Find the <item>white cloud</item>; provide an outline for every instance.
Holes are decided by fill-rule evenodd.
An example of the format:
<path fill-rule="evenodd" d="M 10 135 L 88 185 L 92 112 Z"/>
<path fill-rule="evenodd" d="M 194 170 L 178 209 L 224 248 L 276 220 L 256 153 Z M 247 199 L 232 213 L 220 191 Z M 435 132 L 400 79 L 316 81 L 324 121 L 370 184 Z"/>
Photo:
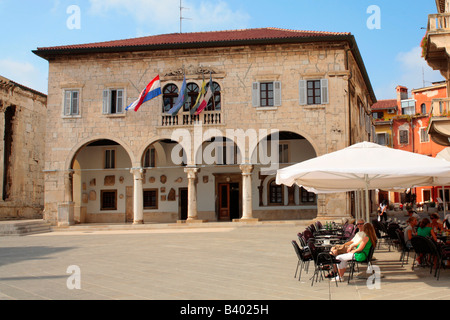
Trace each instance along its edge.
<path fill-rule="evenodd" d="M 440 81 L 444 79 L 439 71 L 434 71 L 427 63 L 425 59 L 421 57 L 422 51 L 421 47 L 416 47 L 407 52 L 402 52 L 397 55 L 396 60 L 400 62 L 401 69 L 402 75 L 399 80 L 403 83 L 398 83 L 407 87 L 409 89 L 415 89 L 431 85 L 431 81 L 432 82 Z"/>
<path fill-rule="evenodd" d="M 1 75 L 13 81 L 38 91 L 43 93 L 47 93 L 47 77 L 40 72 L 32 63 L 26 62 L 17 61 L 10 59 L 0 59 L 0 65 Z"/>
<path fill-rule="evenodd" d="M 396 76 L 393 69 L 393 73 L 386 74 L 383 85 L 375 88 L 377 99 L 396 99 L 396 92 L 395 90 L 396 86 L 401 85 L 408 88 L 409 92 L 413 89 L 421 88 L 425 86 L 430 86 L 433 82 L 445 80 L 444 79 L 439 71 L 435 71 L 430 67 L 428 65 L 425 59 L 421 57 L 422 51 L 421 47 L 415 47 L 410 50 L 411 51 L 398 53 L 395 60 L 398 65 Z"/>
<path fill-rule="evenodd" d="M 179 30 L 180 16 L 180 4 L 179 0 L 167 0 L 163 1 L 155 0 L 89 0 L 91 5 L 89 13 L 95 15 L 106 16 L 112 13 L 129 15 L 139 24 L 137 28 L 141 33 L 143 29 L 151 29 L 152 33 L 165 33 L 176 32 Z M 183 32 L 243 28 L 247 25 L 250 17 L 247 13 L 238 10 L 234 10 L 224 1 L 205 1 L 198 4 L 191 1 L 184 1 L 181 5 L 185 8 L 183 11 L 183 17 L 188 18 L 183 23 Z"/>

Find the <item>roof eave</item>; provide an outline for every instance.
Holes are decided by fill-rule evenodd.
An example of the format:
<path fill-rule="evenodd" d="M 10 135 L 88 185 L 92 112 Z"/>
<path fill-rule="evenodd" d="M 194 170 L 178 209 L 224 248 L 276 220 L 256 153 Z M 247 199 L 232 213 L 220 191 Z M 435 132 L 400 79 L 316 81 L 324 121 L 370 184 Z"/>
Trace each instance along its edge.
<path fill-rule="evenodd" d="M 31 51 L 41 58 L 48 60 L 54 57 L 63 55 L 76 54 L 109 53 L 148 51 L 166 50 L 173 49 L 184 49 L 207 48 L 252 45 L 275 44 L 300 43 L 334 41 L 345 41 L 349 42 L 350 47 L 359 66 L 364 79 L 367 83 L 369 94 L 373 104 L 377 101 L 361 55 L 354 36 L 350 34 L 340 34 L 336 35 L 328 35 L 305 37 L 293 37 L 279 38 L 257 39 L 231 40 L 203 42 L 174 43 L 151 45 L 146 45 L 113 47 L 73 48 L 49 49 L 43 48 Z"/>

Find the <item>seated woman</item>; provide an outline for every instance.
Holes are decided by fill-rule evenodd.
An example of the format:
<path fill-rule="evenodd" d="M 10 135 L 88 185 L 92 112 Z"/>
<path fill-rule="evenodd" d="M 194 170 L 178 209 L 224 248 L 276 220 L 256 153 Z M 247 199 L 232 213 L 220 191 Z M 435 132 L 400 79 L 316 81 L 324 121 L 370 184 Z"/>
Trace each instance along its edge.
<path fill-rule="evenodd" d="M 417 224 L 417 220 L 414 216 L 410 216 L 407 221 L 408 225 L 405 229 L 404 232 L 404 238 L 406 245 L 406 247 L 410 249 L 413 248 L 412 243 L 411 245 L 411 240 L 413 236 L 417 235 L 416 228 L 415 228 Z"/>
<path fill-rule="evenodd" d="M 371 247 L 373 246 L 375 247 L 377 243 L 377 239 L 376 235 L 375 230 L 372 224 L 366 223 L 363 228 L 363 230 L 366 235 L 359 244 L 356 249 L 353 249 L 346 253 L 337 256 L 336 259 L 341 262 L 338 265 L 338 274 L 334 280 L 342 280 L 347 267 L 349 261 L 355 258 L 355 260 L 360 262 L 365 261 L 369 253 Z"/>
<path fill-rule="evenodd" d="M 422 219 L 417 230 L 417 235 L 425 237 L 430 237 L 435 241 L 437 242 L 437 238 L 436 234 L 431 226 L 430 220 L 427 218 L 423 218 L 425 219 Z"/>
<path fill-rule="evenodd" d="M 436 234 L 436 232 L 441 232 L 443 228 L 443 225 L 440 220 L 438 214 L 434 213 L 430 215 L 431 222 L 430 226 Z"/>

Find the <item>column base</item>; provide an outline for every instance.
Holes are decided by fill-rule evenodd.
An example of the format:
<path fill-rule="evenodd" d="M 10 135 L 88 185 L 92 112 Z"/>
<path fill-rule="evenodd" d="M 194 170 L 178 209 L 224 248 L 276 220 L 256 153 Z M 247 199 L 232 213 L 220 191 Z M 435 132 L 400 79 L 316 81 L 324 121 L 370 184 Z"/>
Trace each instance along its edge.
<path fill-rule="evenodd" d="M 242 218 L 238 219 L 233 219 L 232 222 L 242 222 L 255 223 L 260 221 L 260 219 L 258 218 Z"/>
<path fill-rule="evenodd" d="M 195 219 L 194 217 L 194 219 L 180 220 L 177 221 L 177 223 L 204 223 L 209 221 L 207 220 Z"/>
<path fill-rule="evenodd" d="M 144 221 L 142 220 L 138 220 L 140 221 L 135 221 L 134 220 L 133 225 L 140 225 L 144 224 Z"/>

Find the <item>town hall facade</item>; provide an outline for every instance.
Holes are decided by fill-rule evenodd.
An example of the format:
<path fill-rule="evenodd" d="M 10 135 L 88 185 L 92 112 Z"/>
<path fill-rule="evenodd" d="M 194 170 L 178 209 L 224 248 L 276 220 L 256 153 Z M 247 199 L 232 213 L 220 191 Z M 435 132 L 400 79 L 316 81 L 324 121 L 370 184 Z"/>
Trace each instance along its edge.
<path fill-rule="evenodd" d="M 348 33 L 319 32 L 264 28 L 228 31 L 169 34 L 91 44 L 38 48 L 34 53 L 49 61 L 49 75 L 45 148 L 45 202 L 44 219 L 60 225 L 79 223 L 132 223 L 275 220 L 349 217 L 355 209 L 355 198 L 350 194 L 315 195 L 297 186 L 289 188 L 275 183 L 276 169 L 344 148 L 358 142 L 372 140 L 374 132 L 370 109 L 376 99 L 354 36 Z M 124 109 L 136 100 L 147 85 L 158 74 L 160 78 L 162 94 L 142 105 L 137 112 Z M 190 113 L 204 84 L 214 89 L 207 106 L 199 115 Z M 176 116 L 167 114 L 179 97 L 184 78 L 186 81 L 186 101 Z"/>

